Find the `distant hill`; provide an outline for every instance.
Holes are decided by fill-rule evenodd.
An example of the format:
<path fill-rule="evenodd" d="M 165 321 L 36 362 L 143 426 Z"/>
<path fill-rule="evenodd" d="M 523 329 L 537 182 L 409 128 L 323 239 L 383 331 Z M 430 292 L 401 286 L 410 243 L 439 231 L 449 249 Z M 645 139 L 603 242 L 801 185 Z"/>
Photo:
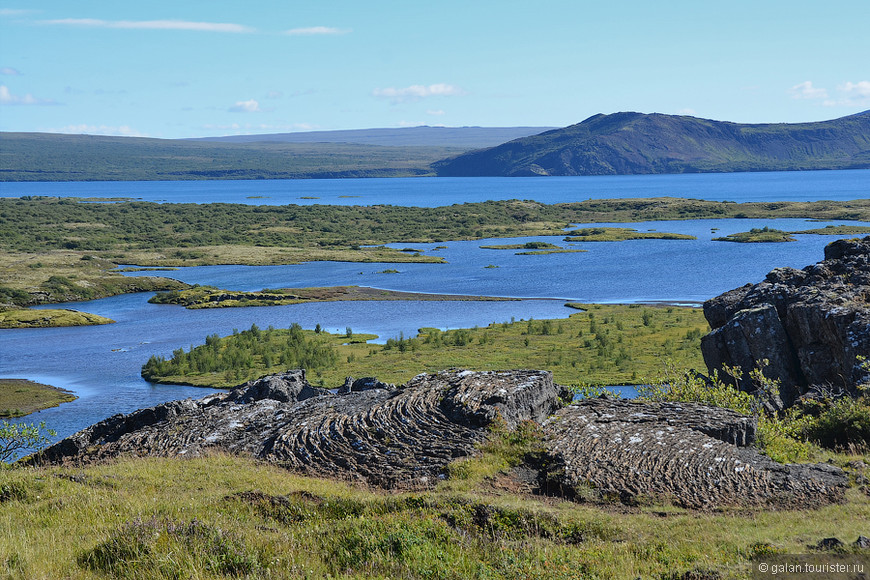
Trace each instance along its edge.
<path fill-rule="evenodd" d="M 554 127 L 442 127 L 420 126 L 403 128 L 380 128 L 353 130 L 316 131 L 272 134 L 246 135 L 201 138 L 197 140 L 237 143 L 271 142 L 294 143 L 349 143 L 388 146 L 424 146 L 455 147 L 471 149 L 490 147 L 515 139 L 554 129 Z"/>
<path fill-rule="evenodd" d="M 578 124 L 511 141 L 485 150 L 470 152 L 432 164 L 439 176 L 547 176 L 759 171 L 870 168 L 870 110 L 862 113 L 828 121 L 796 124 L 741 124 L 681 116 L 627 112 L 595 115 Z"/>
<path fill-rule="evenodd" d="M 430 163 L 467 150 L 453 147 L 391 147 L 363 144 L 331 143 L 233 143 L 124 137 L 31 133 L 0 133 L 0 181 L 197 180 L 226 179 L 286 179 L 309 178 L 396 177 L 433 175 Z"/>
<path fill-rule="evenodd" d="M 434 175 L 431 163 L 476 148 L 490 146 L 547 129 L 532 127 L 498 128 L 464 127 L 460 128 L 416 127 L 411 128 L 313 132 L 184 140 L 39 133 L 0 133 L 0 181 L 182 180 L 395 177 Z"/>

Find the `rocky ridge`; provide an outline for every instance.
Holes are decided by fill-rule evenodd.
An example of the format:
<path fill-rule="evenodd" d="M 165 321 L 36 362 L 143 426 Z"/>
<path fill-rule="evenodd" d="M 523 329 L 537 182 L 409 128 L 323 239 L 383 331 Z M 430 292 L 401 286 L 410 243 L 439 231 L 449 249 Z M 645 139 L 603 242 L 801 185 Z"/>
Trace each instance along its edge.
<path fill-rule="evenodd" d="M 781 380 L 780 392 L 774 394 L 773 406 L 778 408 L 789 407 L 799 397 L 811 391 L 826 391 L 856 393 L 856 387 L 870 379 L 859 357 L 870 357 L 870 236 L 862 239 L 838 240 L 826 246 L 823 261 L 800 270 L 789 268 L 778 268 L 770 272 L 764 281 L 732 290 L 704 303 L 704 313 L 713 331 L 702 339 L 702 352 L 708 369 L 721 371 L 723 365 L 741 367 L 745 375 L 737 382 L 742 390 L 753 391 L 757 387 L 747 373 L 765 359 L 769 362 L 763 371 L 766 376 Z"/>
<path fill-rule="evenodd" d="M 496 422 L 511 428 L 526 420 L 543 424 L 543 452 L 529 458 L 525 471 L 532 471 L 539 491 L 581 499 L 617 499 L 631 504 L 642 497 L 661 497 L 687 507 L 706 508 L 734 504 L 817 505 L 841 500 L 847 480 L 840 469 L 828 466 L 783 466 L 749 448 L 755 438 L 755 420 L 730 411 L 698 405 L 591 399 L 564 405 L 571 393 L 553 383 L 551 373 L 543 371 L 500 371 L 478 372 L 453 370 L 418 376 L 399 388 L 373 379 L 349 380 L 336 392 L 310 386 L 303 371 L 290 371 L 249 382 L 231 391 L 195 400 L 176 401 L 104 420 L 49 447 L 32 460 L 45 463 L 73 463 L 99 461 L 121 455 L 164 456 L 195 456 L 214 449 L 255 457 L 304 474 L 359 480 L 389 489 L 427 489 L 446 476 L 446 466 L 455 459 L 473 456 Z"/>

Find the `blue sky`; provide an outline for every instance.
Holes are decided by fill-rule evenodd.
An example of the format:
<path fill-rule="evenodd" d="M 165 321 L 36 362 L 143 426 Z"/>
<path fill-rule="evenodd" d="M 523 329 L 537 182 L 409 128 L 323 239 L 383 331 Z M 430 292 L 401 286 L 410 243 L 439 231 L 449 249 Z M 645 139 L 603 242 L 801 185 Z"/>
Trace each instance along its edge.
<path fill-rule="evenodd" d="M 467 126 L 567 126 L 600 112 L 634 111 L 679 114 L 739 122 L 798 122 L 830 119 L 870 109 L 870 0 L 595 1 L 573 0 L 512 1 L 446 0 L 432 3 L 380 0 L 234 1 L 209 0 L 137 1 L 0 0 L 0 130 L 129 135 L 170 138 L 239 134 L 426 125 Z"/>

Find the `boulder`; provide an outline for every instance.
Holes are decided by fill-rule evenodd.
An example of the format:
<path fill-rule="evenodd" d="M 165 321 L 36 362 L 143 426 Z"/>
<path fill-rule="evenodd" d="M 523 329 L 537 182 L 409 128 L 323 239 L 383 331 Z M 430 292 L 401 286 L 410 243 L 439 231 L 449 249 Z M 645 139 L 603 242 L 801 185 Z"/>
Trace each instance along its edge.
<path fill-rule="evenodd" d="M 825 248 L 825 260 L 800 270 L 782 267 L 771 271 L 762 282 L 732 290 L 704 303 L 704 313 L 713 331 L 702 339 L 702 352 L 709 371 L 721 371 L 723 365 L 740 366 L 744 373 L 737 385 L 743 390 L 754 391 L 758 386 L 749 381 L 748 372 L 768 360 L 764 375 L 782 382 L 778 393 L 774 394 L 774 407 L 788 406 L 807 392 L 818 390 L 857 393 L 856 387 L 870 379 L 858 357 L 870 357 L 870 237 L 860 239 L 835 241 Z"/>

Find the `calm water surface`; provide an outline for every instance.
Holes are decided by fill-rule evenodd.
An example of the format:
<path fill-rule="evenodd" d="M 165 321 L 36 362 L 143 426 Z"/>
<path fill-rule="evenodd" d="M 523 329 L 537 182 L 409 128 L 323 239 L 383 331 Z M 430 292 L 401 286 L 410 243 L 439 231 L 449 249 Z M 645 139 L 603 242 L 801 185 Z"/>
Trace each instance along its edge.
<path fill-rule="evenodd" d="M 566 317 L 574 311 L 564 307 L 564 301 L 603 302 L 666 301 L 696 303 L 743 284 L 760 281 L 769 270 L 780 266 L 803 267 L 822 259 L 823 248 L 833 237 L 801 235 L 797 242 L 778 244 L 737 244 L 711 241 L 711 237 L 766 226 L 787 230 L 807 229 L 840 222 L 811 223 L 804 220 L 697 220 L 628 224 L 636 229 L 687 233 L 699 237 L 694 241 L 643 240 L 612 243 L 566 243 L 559 237 L 518 238 L 510 243 L 540 240 L 587 252 L 518 257 L 513 251 L 480 249 L 481 245 L 507 243 L 504 239 L 412 245 L 428 254 L 445 257 L 447 264 L 363 264 L 323 262 L 271 267 L 221 266 L 186 268 L 173 272 L 150 272 L 143 275 L 168 275 L 187 282 L 238 290 L 356 284 L 403 291 L 504 296 L 544 299 L 502 302 L 340 302 L 272 307 L 195 310 L 146 304 L 150 294 L 121 296 L 67 306 L 114 318 L 117 324 L 93 327 L 0 331 L 0 377 L 27 378 L 73 390 L 79 400 L 26 417 L 25 421 L 44 420 L 63 437 L 118 412 L 127 412 L 177 398 L 204 396 L 209 390 L 146 383 L 139 375 L 140 367 L 153 354 L 170 355 L 173 349 L 200 344 L 209 333 L 224 335 L 251 325 L 285 327 L 296 321 L 308 329 L 320 324 L 329 331 L 375 332 L 382 342 L 401 333 L 412 337 L 420 327 L 459 328 L 517 319 Z M 740 201 L 870 198 L 870 171 L 525 179 L 430 179 L 267 181 L 61 183 L 1 183 L 0 196 L 30 195 L 113 196 L 190 202 L 394 204 L 427 206 L 491 199 L 525 198 L 551 203 L 595 198 L 667 195 Z M 301 196 L 318 196 L 320 200 L 297 200 Z M 267 195 L 268 199 L 247 199 L 251 195 Z M 395 267 L 399 274 L 378 273 Z"/>
<path fill-rule="evenodd" d="M 188 203 L 226 202 L 261 205 L 304 204 L 363 205 L 382 204 L 429 207 L 490 200 L 531 199 L 544 203 L 576 202 L 591 199 L 651 197 L 667 196 L 722 201 L 789 201 L 846 200 L 870 197 L 870 170 L 827 171 L 565 177 L 529 178 L 391 178 L 323 180 L 262 180 L 167 181 L 127 182 L 40 182 L 0 183 L 0 197 L 17 197 L 25 195 L 42 195 L 66 197 L 126 197 L 149 201 Z"/>

